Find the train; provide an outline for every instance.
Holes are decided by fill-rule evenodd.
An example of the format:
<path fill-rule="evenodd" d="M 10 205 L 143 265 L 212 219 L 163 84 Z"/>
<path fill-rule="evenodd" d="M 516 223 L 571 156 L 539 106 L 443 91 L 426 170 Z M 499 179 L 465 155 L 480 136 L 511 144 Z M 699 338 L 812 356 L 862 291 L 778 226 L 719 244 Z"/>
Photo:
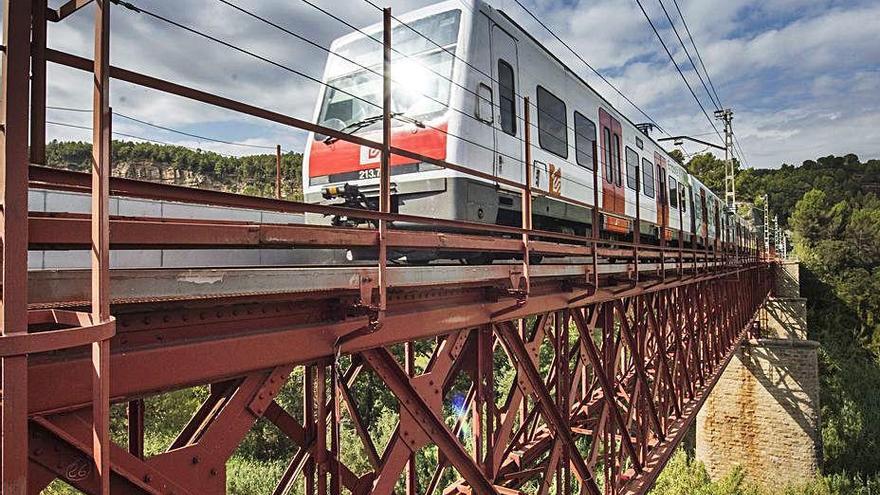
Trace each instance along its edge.
<path fill-rule="evenodd" d="M 650 137 L 648 128 L 635 124 L 508 15 L 480 0 L 448 0 L 396 16 L 392 31 L 392 144 L 432 160 L 428 161 L 395 155 L 389 161 L 393 213 L 511 226 L 522 225 L 520 189 L 509 184 L 526 182 L 526 109 L 529 113 L 533 229 L 582 235 L 593 233 L 593 208 L 598 207 L 601 233 L 604 238 L 658 243 L 671 242 L 708 249 L 749 248 L 752 243 L 748 224 Z M 382 23 L 342 36 L 331 43 L 313 119 L 322 126 L 381 143 L 382 139 L 383 56 L 382 43 Z M 304 200 L 309 203 L 342 202 L 348 206 L 378 209 L 380 151 L 376 149 L 310 132 L 303 162 Z M 360 223 L 355 219 L 307 215 L 306 223 Z M 439 166 L 437 160 L 474 169 L 480 176 Z M 439 253 L 397 253 L 413 260 Z"/>

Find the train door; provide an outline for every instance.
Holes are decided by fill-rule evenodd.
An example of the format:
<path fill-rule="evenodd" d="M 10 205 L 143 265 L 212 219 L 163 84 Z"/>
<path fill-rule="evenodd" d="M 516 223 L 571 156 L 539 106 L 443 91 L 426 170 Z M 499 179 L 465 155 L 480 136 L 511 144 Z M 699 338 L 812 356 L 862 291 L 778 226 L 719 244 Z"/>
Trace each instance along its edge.
<path fill-rule="evenodd" d="M 655 152 L 655 161 L 657 172 L 658 193 L 656 197 L 657 203 L 657 222 L 660 229 L 660 235 L 667 239 L 671 239 L 671 232 L 668 231 L 669 223 L 669 205 L 668 196 L 669 192 L 668 188 L 667 169 L 666 170 L 667 163 L 665 157 Z"/>
<path fill-rule="evenodd" d="M 606 217 L 605 229 L 611 231 L 621 233 L 629 233 L 629 223 L 624 219 L 625 215 L 625 193 L 622 176 L 621 144 L 622 128 L 621 123 L 603 109 L 599 108 L 599 115 L 601 134 L 601 148 L 600 152 L 602 173 L 602 193 L 603 197 L 602 206 L 604 212 L 614 214 Z"/>
<path fill-rule="evenodd" d="M 700 235 L 704 240 L 708 238 L 709 233 L 708 229 L 709 221 L 709 217 L 706 197 L 705 190 L 701 188 L 700 191 L 700 204 L 702 220 L 701 225 L 701 230 Z"/>
<path fill-rule="evenodd" d="M 494 122 L 494 175 L 519 182 L 523 182 L 524 165 L 522 161 L 522 142 L 519 135 L 523 132 L 519 114 L 522 108 L 518 95 L 518 62 L 516 40 L 497 25 L 493 25 L 491 31 L 491 40 L 493 91 L 498 96 Z"/>
<path fill-rule="evenodd" d="M 692 186 L 688 185 L 687 188 L 687 194 L 688 202 L 690 206 L 690 232 L 694 237 L 697 233 L 697 223 L 696 208 L 696 204 L 694 200 L 694 194 Z M 691 242 L 693 243 L 694 239 L 692 237 Z"/>

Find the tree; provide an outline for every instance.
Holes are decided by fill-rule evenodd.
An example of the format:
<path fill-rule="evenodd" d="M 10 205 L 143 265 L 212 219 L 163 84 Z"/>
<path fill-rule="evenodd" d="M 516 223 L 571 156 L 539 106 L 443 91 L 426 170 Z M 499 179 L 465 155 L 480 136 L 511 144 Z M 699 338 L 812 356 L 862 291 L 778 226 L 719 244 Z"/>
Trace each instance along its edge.
<path fill-rule="evenodd" d="M 708 187 L 719 195 L 723 195 L 725 188 L 724 182 L 725 178 L 725 165 L 724 161 L 716 157 L 711 153 L 698 154 L 691 158 L 686 167 L 690 173 L 694 175 Z"/>
<path fill-rule="evenodd" d="M 113 175 L 139 179 L 156 180 L 189 186 L 210 188 L 231 192 L 274 197 L 276 158 L 274 154 L 264 154 L 236 157 L 223 155 L 213 152 L 177 146 L 151 143 L 113 140 L 111 158 Z M 47 162 L 49 166 L 87 172 L 91 166 L 91 144 L 84 142 L 61 142 L 54 140 L 47 145 Z M 282 156 L 282 196 L 292 199 L 302 199 L 302 153 L 288 152 Z"/>
<path fill-rule="evenodd" d="M 685 164 L 685 157 L 683 152 L 679 149 L 674 149 L 667 152 L 678 164 L 684 166 Z"/>

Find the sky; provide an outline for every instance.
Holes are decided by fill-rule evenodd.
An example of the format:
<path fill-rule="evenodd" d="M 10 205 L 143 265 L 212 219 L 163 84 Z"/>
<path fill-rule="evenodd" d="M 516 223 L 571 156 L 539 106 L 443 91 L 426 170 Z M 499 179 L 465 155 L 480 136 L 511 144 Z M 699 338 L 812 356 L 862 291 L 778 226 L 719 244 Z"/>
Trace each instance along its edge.
<path fill-rule="evenodd" d="M 880 2 L 871 0 L 677 0 L 721 103 L 734 111 L 733 125 L 746 167 L 773 168 L 831 154 L 856 153 L 861 159 L 880 158 Z M 311 121 L 320 85 L 307 77 L 320 79 L 330 42 L 352 30 L 317 9 L 322 8 L 358 27 L 380 22 L 382 13 L 365 0 L 131 0 L 131 3 L 260 55 L 274 63 L 257 59 L 140 13 L 114 6 L 111 21 L 111 60 L 113 65 L 153 75 Z M 519 0 L 560 38 L 671 134 L 721 142 L 677 72 L 635 0 Z M 306 137 L 302 131 L 115 81 L 111 87 L 111 105 L 115 113 L 114 132 L 235 155 L 265 152 L 279 143 L 285 150 L 301 151 Z M 513 0 L 493 0 L 489 3 L 509 14 L 635 122 L 647 120 L 562 45 Z M 91 105 L 90 74 L 49 64 L 48 105 L 71 109 L 88 109 Z M 49 28 L 49 47 L 92 57 L 93 7 L 88 7 Z M 657 0 L 640 0 L 710 117 L 715 109 Z M 89 113 L 49 108 L 48 119 L 53 122 L 89 126 Z M 662 0 L 702 75 L 702 69 L 673 0 Z M 49 123 L 48 138 L 89 140 L 89 131 Z M 386 0 L 378 6 L 389 6 L 399 14 L 434 2 L 427 0 Z M 316 47 L 230 7 L 238 5 L 276 23 L 280 27 L 314 42 Z M 136 122 L 124 116 L 236 144 L 220 143 L 165 131 Z M 705 151 L 703 146 L 685 145 L 685 154 Z M 52 7 L 60 6 L 62 0 L 49 0 Z"/>

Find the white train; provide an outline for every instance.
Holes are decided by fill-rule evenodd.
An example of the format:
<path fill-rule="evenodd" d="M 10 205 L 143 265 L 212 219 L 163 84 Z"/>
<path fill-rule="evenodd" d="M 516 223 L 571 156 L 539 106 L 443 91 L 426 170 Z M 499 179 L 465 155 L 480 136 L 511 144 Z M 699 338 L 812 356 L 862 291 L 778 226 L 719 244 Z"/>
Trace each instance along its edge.
<path fill-rule="evenodd" d="M 393 145 L 501 178 L 524 183 L 525 129 L 523 96 L 530 100 L 533 185 L 542 192 L 533 198 L 533 228 L 583 234 L 590 232 L 596 172 L 603 236 L 631 239 L 638 200 L 642 240 L 677 239 L 679 230 L 686 245 L 750 244 L 744 221 L 728 211 L 722 200 L 671 158 L 666 151 L 504 13 L 479 0 L 450 0 L 395 17 L 403 21 L 392 28 Z M 516 188 L 395 155 L 391 161 L 392 211 L 431 217 L 520 226 L 520 192 Z M 314 122 L 381 142 L 382 62 L 382 25 L 373 26 L 334 40 L 324 73 L 325 86 L 318 97 Z M 379 153 L 370 148 L 310 134 L 302 170 L 306 202 L 322 202 L 333 185 L 356 186 L 362 206 L 377 208 Z M 593 145 L 597 143 L 599 171 L 594 170 Z M 308 222 L 327 223 L 329 219 L 309 216 Z"/>

